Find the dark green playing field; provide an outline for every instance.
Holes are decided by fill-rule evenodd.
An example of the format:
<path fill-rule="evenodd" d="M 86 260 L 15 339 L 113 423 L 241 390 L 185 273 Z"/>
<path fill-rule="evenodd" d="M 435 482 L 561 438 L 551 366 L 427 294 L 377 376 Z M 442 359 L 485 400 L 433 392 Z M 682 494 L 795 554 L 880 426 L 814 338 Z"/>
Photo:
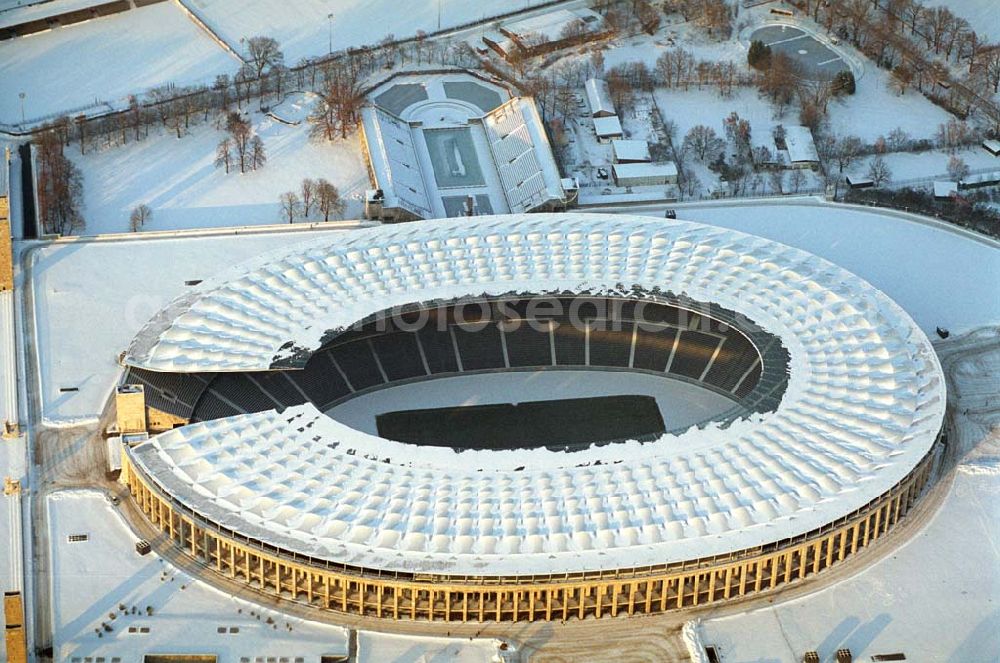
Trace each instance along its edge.
<path fill-rule="evenodd" d="M 471 449 L 517 449 L 541 447 L 556 449 L 597 442 L 641 438 L 664 433 L 665 426 L 655 399 L 649 396 L 625 395 L 505 404 L 476 405 L 392 412 L 375 417 L 380 437 L 421 445 Z"/>

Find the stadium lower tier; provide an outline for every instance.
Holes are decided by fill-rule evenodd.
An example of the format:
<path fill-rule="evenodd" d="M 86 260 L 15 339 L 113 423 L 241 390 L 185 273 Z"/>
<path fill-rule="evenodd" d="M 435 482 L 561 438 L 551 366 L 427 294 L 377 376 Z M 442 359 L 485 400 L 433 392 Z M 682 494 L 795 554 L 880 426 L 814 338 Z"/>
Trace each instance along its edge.
<path fill-rule="evenodd" d="M 910 511 L 933 472 L 936 444 L 907 476 L 884 494 L 852 513 L 804 535 L 725 555 L 641 568 L 627 568 L 588 573 L 535 576 L 461 576 L 434 574 L 411 574 L 346 566 L 289 552 L 239 534 L 206 519 L 170 498 L 123 453 L 122 479 L 148 523 L 176 549 L 228 579 L 271 596 L 345 614 L 394 619 L 458 622 L 521 622 L 613 617 L 624 615 L 659 613 L 756 595 L 814 575 L 855 555 L 894 528 Z"/>
<path fill-rule="evenodd" d="M 643 299 L 575 296 L 540 298 L 522 295 L 469 302 L 433 302 L 413 305 L 396 312 L 383 312 L 347 329 L 329 334 L 330 340 L 312 354 L 303 369 L 213 374 L 167 374 L 129 367 L 123 382 L 144 384 L 147 404 L 188 421 L 203 421 L 311 402 L 322 412 L 358 395 L 397 384 L 468 373 L 521 370 L 589 369 L 635 371 L 693 383 L 732 399 L 734 407 L 719 419 L 727 422 L 752 412 L 770 412 L 777 408 L 788 381 L 788 353 L 779 340 L 750 321 L 717 306 L 669 298 Z"/>

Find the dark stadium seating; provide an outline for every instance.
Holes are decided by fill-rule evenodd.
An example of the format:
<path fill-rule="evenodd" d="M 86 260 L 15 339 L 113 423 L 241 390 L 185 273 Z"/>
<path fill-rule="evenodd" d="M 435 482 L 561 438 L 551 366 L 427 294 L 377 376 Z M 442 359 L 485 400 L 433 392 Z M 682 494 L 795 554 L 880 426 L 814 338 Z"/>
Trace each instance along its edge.
<path fill-rule="evenodd" d="M 183 417 L 199 420 L 295 405 L 308 400 L 324 410 L 360 392 L 403 381 L 459 372 L 492 371 L 508 368 L 609 367 L 670 375 L 702 383 L 735 399 L 734 410 L 770 411 L 777 407 L 787 383 L 788 353 L 777 339 L 745 320 L 738 331 L 731 312 L 718 308 L 694 303 L 603 299 L 594 296 L 577 300 L 563 296 L 550 300 L 558 307 L 531 305 L 522 296 L 465 308 L 458 314 L 447 304 L 412 310 L 401 317 L 407 324 L 371 319 L 332 338 L 301 370 L 193 375 L 157 373 L 130 368 L 125 380 L 145 384 L 149 403 Z M 590 327 L 589 336 L 578 319 L 582 316 Z M 428 321 L 424 326 L 413 325 L 421 316 Z M 573 325 L 570 311 L 578 315 Z"/>
<path fill-rule="evenodd" d="M 677 344 L 672 363 L 669 368 L 669 372 L 684 376 L 693 379 L 699 379 L 709 362 L 719 343 L 720 338 L 705 333 L 687 330 L 682 330 L 681 339 Z"/>
<path fill-rule="evenodd" d="M 634 368 L 659 372 L 664 371 L 676 338 L 677 330 L 670 327 L 660 327 L 654 330 L 651 324 L 638 329 L 633 364 Z"/>
<path fill-rule="evenodd" d="M 551 336 L 546 326 L 539 330 L 537 322 L 534 326 L 525 320 L 511 323 L 505 326 L 504 333 L 510 367 L 523 367 L 546 366 L 552 365 L 552 359 Z"/>
<path fill-rule="evenodd" d="M 421 359 L 414 334 L 403 332 L 395 332 L 371 337 L 371 343 L 390 382 L 427 375 Z"/>
<path fill-rule="evenodd" d="M 423 350 L 429 367 L 432 374 L 449 373 L 458 371 L 458 365 L 453 341 L 451 335 L 447 330 L 439 331 L 434 326 L 426 326 L 417 332 L 418 339 Z"/>
<path fill-rule="evenodd" d="M 628 367 L 632 342 L 632 324 L 616 325 L 612 328 L 610 322 L 602 321 L 589 332 L 589 358 L 591 366 Z M 602 327 L 608 324 L 608 328 Z"/>
<path fill-rule="evenodd" d="M 330 356 L 344 373 L 354 391 L 359 391 L 383 383 L 384 381 L 369 344 L 365 340 L 362 340 L 332 347 L 329 351 Z"/>
<path fill-rule="evenodd" d="M 328 353 L 324 351 L 314 354 L 304 369 L 297 371 L 290 371 L 286 373 L 298 387 L 304 391 L 311 401 L 321 407 L 337 400 L 350 394 L 352 390 L 330 360 Z"/>
<path fill-rule="evenodd" d="M 500 337 L 500 332 L 496 324 L 492 322 L 478 324 L 474 326 L 454 326 L 452 329 L 461 360 L 463 370 L 468 371 L 504 368 L 505 365 Z"/>

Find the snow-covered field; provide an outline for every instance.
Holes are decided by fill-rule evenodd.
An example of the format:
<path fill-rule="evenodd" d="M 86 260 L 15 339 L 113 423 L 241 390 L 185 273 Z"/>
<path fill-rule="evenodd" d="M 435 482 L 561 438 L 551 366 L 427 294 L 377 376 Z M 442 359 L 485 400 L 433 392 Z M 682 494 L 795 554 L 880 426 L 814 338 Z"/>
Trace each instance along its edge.
<path fill-rule="evenodd" d="M 144 653 L 215 654 L 225 661 L 253 660 L 257 657 L 303 657 L 316 662 L 323 655 L 347 655 L 348 647 L 346 629 L 290 617 L 216 590 L 186 575 L 153 553 L 141 557 L 134 549 L 136 539 L 101 492 L 90 490 L 60 491 L 47 497 L 51 570 L 54 659 L 66 663 L 120 658 L 122 663 L 141 663 Z M 69 542 L 68 535 L 87 534 L 87 541 Z"/>
<path fill-rule="evenodd" d="M 84 214 L 87 224 L 84 234 L 128 232 L 130 211 L 141 203 L 153 208 L 153 217 L 143 230 L 166 230 L 283 223 L 278 196 L 287 191 L 298 191 L 302 178 L 325 178 L 337 186 L 347 203 L 344 218 L 361 217 L 364 190 L 370 185 L 357 133 L 334 143 L 309 141 L 307 121 L 292 127 L 259 113 L 251 113 L 254 130 L 264 141 L 268 163 L 257 172 L 227 174 L 214 166 L 216 146 L 225 134 L 210 123 L 194 126 L 189 134 L 178 140 L 170 131 L 159 130 L 143 141 L 80 156 L 77 148 L 67 151 L 84 174 Z M 312 95 L 292 94 L 273 112 L 284 120 L 302 120 L 313 103 Z M 310 219 L 322 221 L 315 207 Z"/>
<path fill-rule="evenodd" d="M 828 114 L 831 132 L 837 136 L 856 135 L 867 143 L 873 143 L 877 138 L 886 136 L 896 128 L 901 128 L 915 139 L 932 139 L 940 124 L 947 122 L 954 117 L 915 90 L 907 90 L 903 96 L 892 88 L 887 73 L 865 59 L 865 72 L 857 81 L 856 93 L 833 100 L 829 105 Z"/>
<path fill-rule="evenodd" d="M 20 93 L 24 92 L 25 118 L 29 121 L 55 113 L 69 113 L 94 104 L 96 100 L 120 107 L 127 104 L 127 95 L 168 83 L 185 84 L 211 82 L 217 72 L 234 72 L 239 64 L 197 26 L 171 1 L 33 35 L 0 42 L 0 123 L 17 124 L 21 122 Z"/>
<path fill-rule="evenodd" d="M 466 0 L 415 0 L 402 5 L 394 0 L 285 0 L 279 3 L 266 0 L 185 0 L 191 9 L 229 44 L 238 50 L 240 39 L 257 35 L 265 35 L 277 39 L 288 64 L 295 64 L 301 57 L 322 55 L 328 52 L 332 33 L 333 50 L 374 44 L 390 34 L 400 39 L 414 36 L 419 29 L 429 33 L 437 30 L 439 26 L 444 29 L 541 4 L 544 0 L 479 0 L 473 3 Z"/>
<path fill-rule="evenodd" d="M 797 663 L 805 651 L 817 650 L 821 661 L 832 661 L 837 648 L 848 647 L 857 661 L 867 661 L 873 654 L 903 652 L 908 660 L 965 663 L 994 661 L 1000 649 L 1000 587 L 995 573 L 1000 527 L 996 505 L 1000 499 L 999 469 L 994 465 L 991 472 L 960 471 L 945 502 L 928 526 L 893 554 L 849 578 L 826 589 L 792 601 L 782 602 L 742 615 L 710 621 L 703 626 L 703 641 L 716 646 L 726 663 L 774 662 Z"/>
<path fill-rule="evenodd" d="M 900 182 L 916 178 L 940 177 L 947 180 L 947 168 L 951 154 L 944 150 L 934 150 L 922 153 L 893 153 L 884 155 L 884 160 L 891 170 L 892 182 Z M 977 146 L 957 151 L 955 155 L 963 160 L 971 170 L 991 169 L 1000 170 L 1000 158 L 991 154 L 981 147 Z M 851 173 L 861 176 L 865 175 L 872 157 L 859 160 L 844 175 Z"/>
<path fill-rule="evenodd" d="M 19 93 L 25 92 L 25 118 L 28 122 L 56 114 L 100 110 L 106 103 L 116 108 L 127 106 L 127 97 L 170 82 L 177 85 L 210 84 L 218 73 L 234 74 L 240 63 L 184 13 L 175 2 L 165 2 L 25 37 L 0 42 L 0 124 L 16 125 L 21 122 Z M 239 39 L 263 34 L 277 39 L 290 66 L 305 57 L 327 54 L 331 36 L 329 15 L 333 13 L 332 45 L 334 50 L 376 43 L 387 36 L 412 37 L 418 30 L 437 31 L 440 7 L 440 27 L 448 28 L 540 4 L 543 0 L 482 0 L 474 3 L 463 0 L 419 0 L 407 3 L 405 12 L 393 0 L 292 0 L 277 3 L 266 0 L 188 0 L 187 5 L 237 53 L 245 51 Z"/>
<path fill-rule="evenodd" d="M 953 12 L 969 21 L 972 28 L 980 35 L 994 41 L 1000 40 L 1000 11 L 995 0 L 940 0 L 927 4 L 947 6 Z"/>
<path fill-rule="evenodd" d="M 957 331 L 1000 322 L 1000 299 L 997 295 L 1000 281 L 1000 253 L 995 242 L 974 240 L 962 234 L 876 211 L 833 205 L 764 204 L 751 207 L 736 205 L 710 205 L 678 208 L 678 217 L 732 228 L 782 242 L 826 258 L 865 279 L 892 298 L 933 338 L 937 325 Z"/>
<path fill-rule="evenodd" d="M 43 416 L 50 421 L 94 420 L 100 412 L 118 374 L 117 354 L 124 350 L 140 327 L 163 306 L 184 291 L 186 280 L 205 279 L 226 268 L 266 251 L 328 235 L 329 231 L 252 234 L 231 234 L 181 239 L 52 244 L 39 249 L 32 255 L 36 332 L 41 373 Z M 76 388 L 80 391 L 61 392 L 60 388 Z"/>
<path fill-rule="evenodd" d="M 732 401 L 714 392 L 679 380 L 665 379 L 661 376 L 613 371 L 561 371 L 520 372 L 461 376 L 400 385 L 358 396 L 329 410 L 327 414 L 352 428 L 377 435 L 376 416 L 387 412 L 455 406 L 459 404 L 467 406 L 497 403 L 523 402 L 619 395 L 646 395 L 655 397 L 667 431 L 698 424 L 731 408 Z"/>

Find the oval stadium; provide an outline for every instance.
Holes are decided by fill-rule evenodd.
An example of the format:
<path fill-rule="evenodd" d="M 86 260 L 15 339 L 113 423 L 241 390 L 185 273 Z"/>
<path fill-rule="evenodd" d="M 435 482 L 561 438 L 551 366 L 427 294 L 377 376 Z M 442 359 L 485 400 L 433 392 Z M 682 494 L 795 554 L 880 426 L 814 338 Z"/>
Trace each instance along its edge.
<path fill-rule="evenodd" d="M 898 305 L 863 280 L 815 255 L 751 235 L 696 223 L 617 215 L 570 213 L 478 217 L 373 227 L 270 254 L 193 288 L 149 320 L 122 358 L 125 369 L 113 401 L 122 440 L 122 479 L 150 526 L 217 574 L 266 594 L 333 611 L 386 618 L 449 621 L 567 620 L 676 610 L 773 590 L 838 564 L 893 529 L 918 498 L 933 468 L 945 410 L 945 382 L 928 338 Z"/>

